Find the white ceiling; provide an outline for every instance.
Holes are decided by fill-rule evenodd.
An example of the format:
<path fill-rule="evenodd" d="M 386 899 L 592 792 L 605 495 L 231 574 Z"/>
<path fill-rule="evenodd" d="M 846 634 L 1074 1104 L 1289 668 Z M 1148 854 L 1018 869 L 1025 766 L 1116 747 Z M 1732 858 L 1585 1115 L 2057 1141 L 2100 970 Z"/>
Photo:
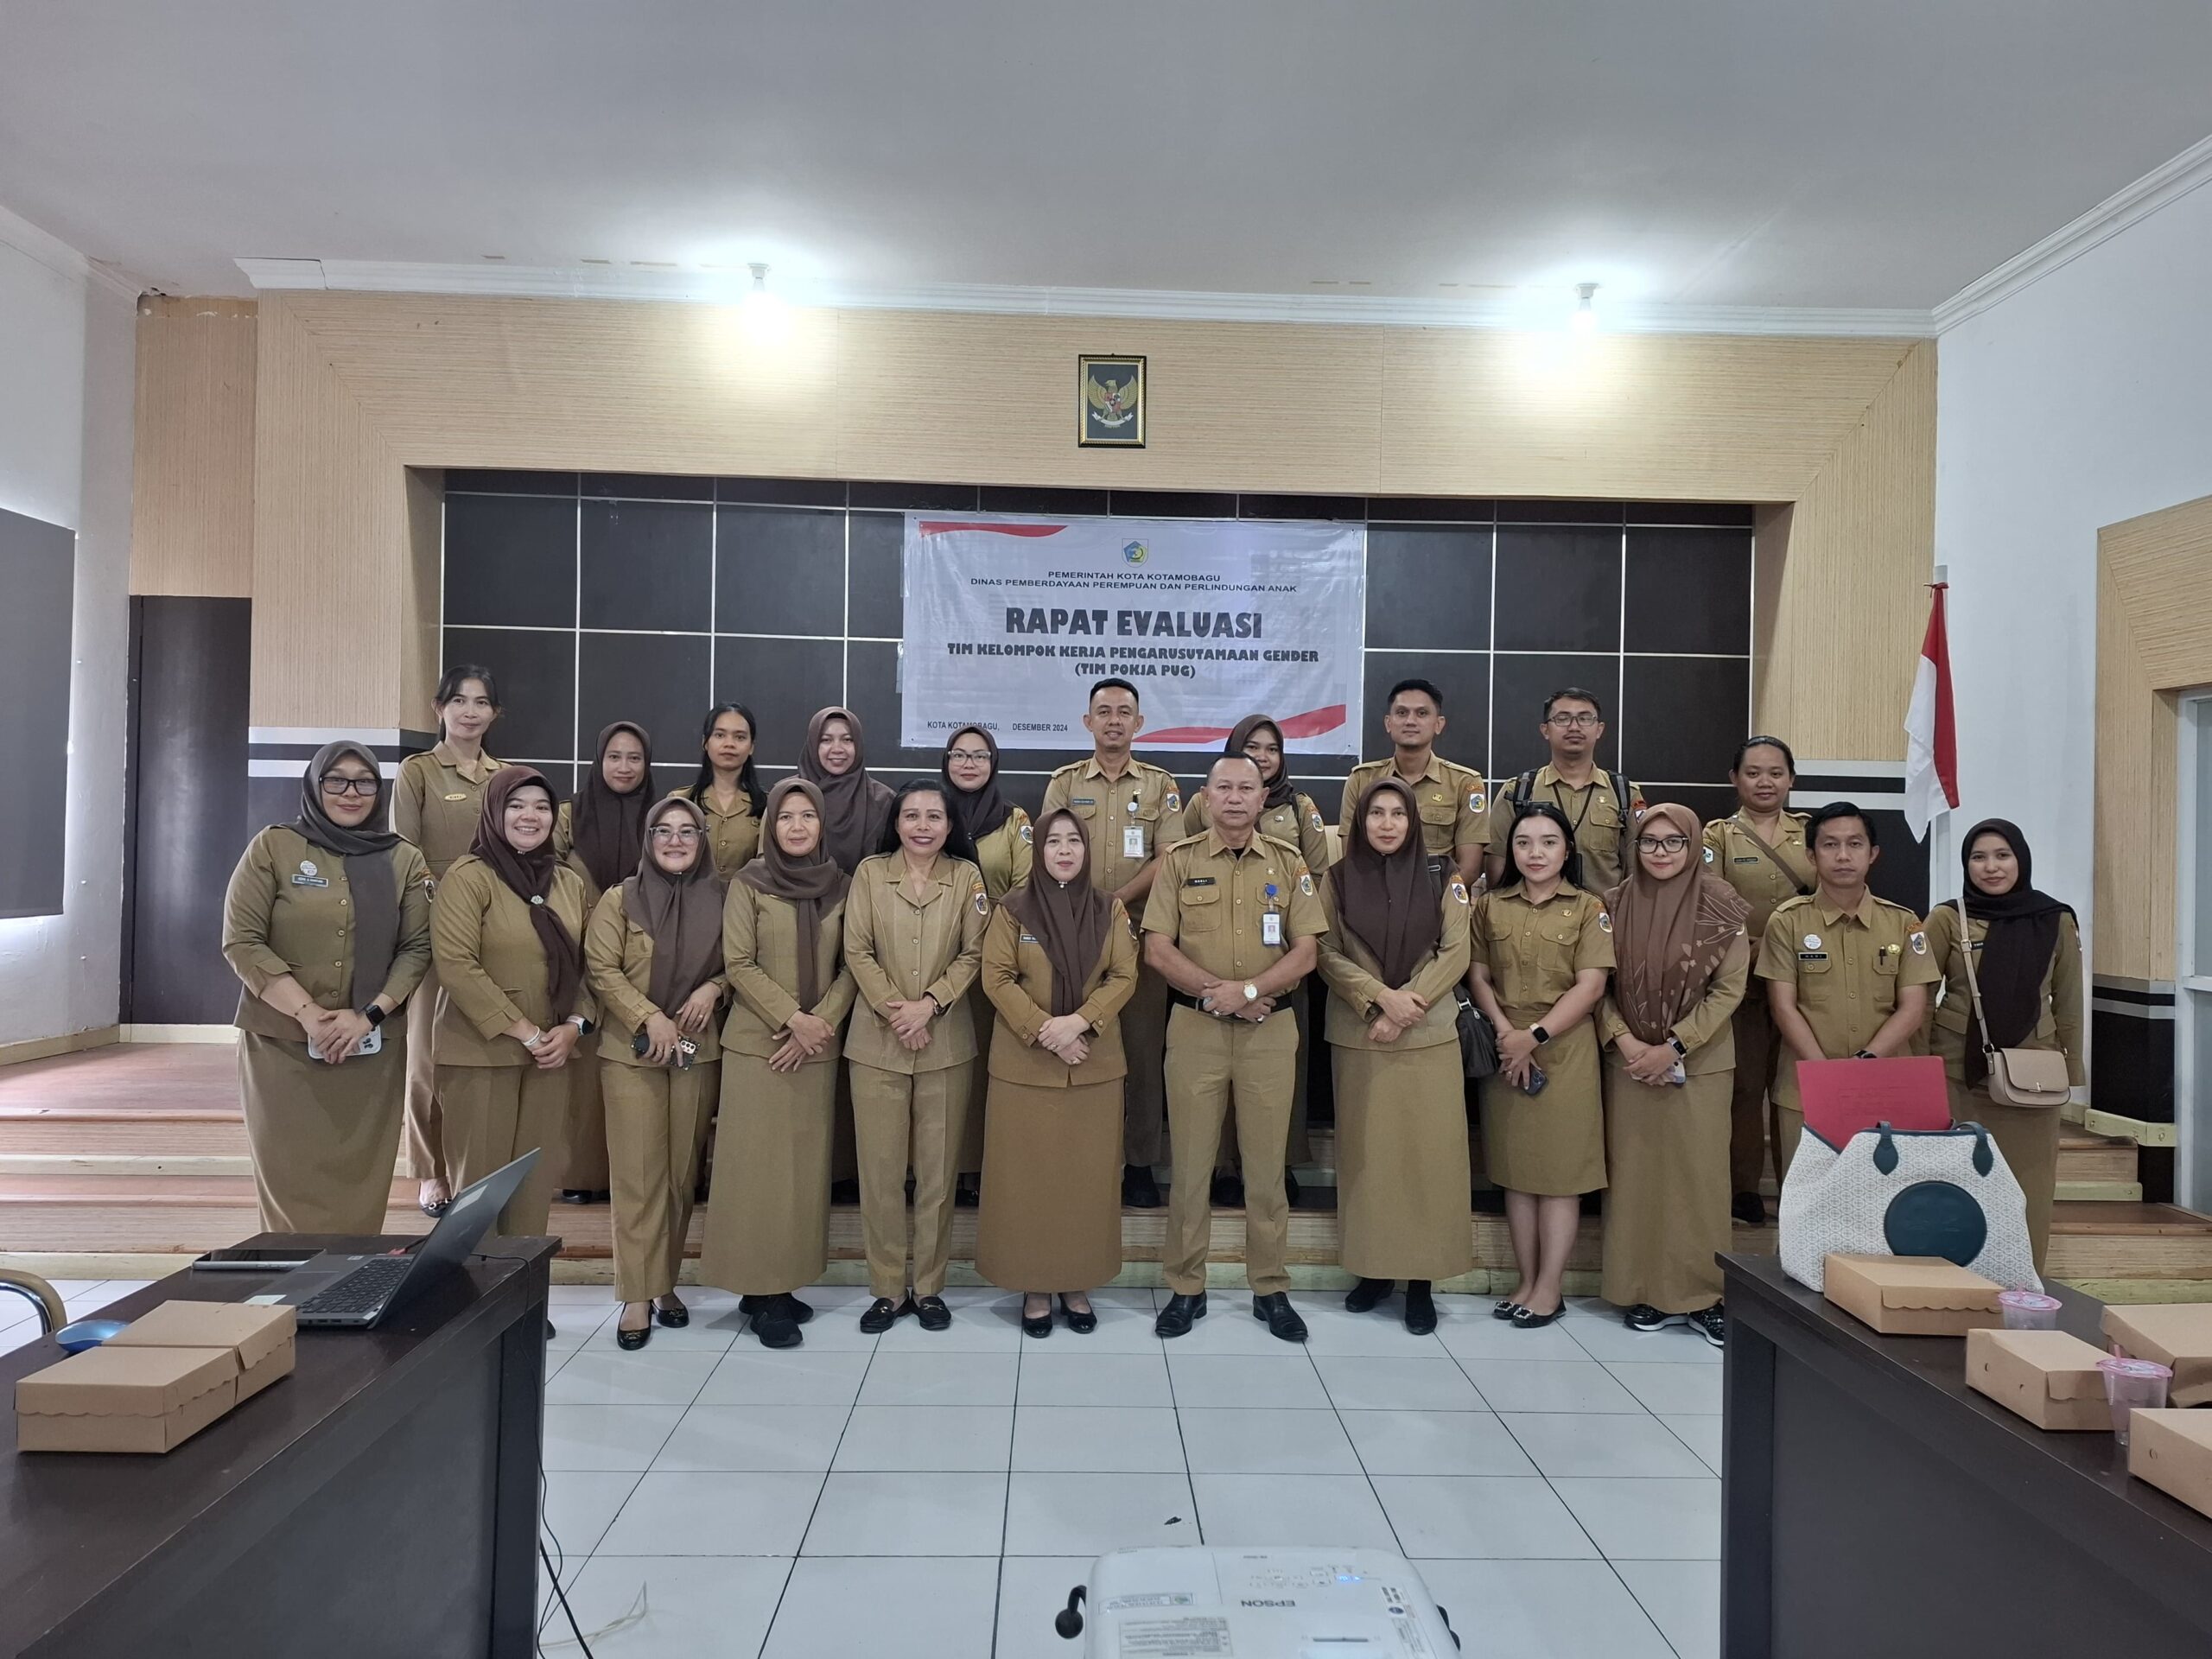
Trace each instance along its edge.
<path fill-rule="evenodd" d="M 971 283 L 1455 300 L 1599 281 L 1603 301 L 1687 307 L 1929 308 L 2212 131 L 2212 3 L 2194 0 L 1125 0 L 1103 6 L 1027 0 L 817 0 L 755 5 L 721 0 L 377 0 L 340 5 L 285 0 L 0 0 L 0 206 L 166 292 L 248 293 L 238 257 L 553 267 L 664 261 L 684 271 L 767 260 L 780 280 L 853 287 Z"/>

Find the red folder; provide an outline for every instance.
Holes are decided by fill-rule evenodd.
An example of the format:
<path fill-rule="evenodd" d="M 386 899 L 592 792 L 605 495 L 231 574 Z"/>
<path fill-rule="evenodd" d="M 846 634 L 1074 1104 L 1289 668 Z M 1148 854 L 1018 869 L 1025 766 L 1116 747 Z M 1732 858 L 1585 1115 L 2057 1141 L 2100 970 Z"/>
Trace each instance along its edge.
<path fill-rule="evenodd" d="M 1853 1135 L 1886 1122 L 1899 1130 L 1942 1130 L 1952 1124 L 1942 1060 L 1931 1055 L 1878 1059 L 1846 1059 L 1798 1063 L 1796 1074 L 1806 1128 L 1829 1145 L 1840 1149 Z"/>

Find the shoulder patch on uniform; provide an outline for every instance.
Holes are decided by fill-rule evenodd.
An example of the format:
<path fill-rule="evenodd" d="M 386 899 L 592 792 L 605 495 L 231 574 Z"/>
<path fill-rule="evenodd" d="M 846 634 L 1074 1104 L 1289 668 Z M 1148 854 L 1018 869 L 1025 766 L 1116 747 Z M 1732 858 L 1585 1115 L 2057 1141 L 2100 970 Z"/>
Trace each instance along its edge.
<path fill-rule="evenodd" d="M 1183 806 L 1179 791 L 1171 788 L 1165 796 L 1165 810 L 1170 812 L 1179 811 Z"/>
<path fill-rule="evenodd" d="M 1713 865 L 1717 861 L 1715 849 L 1708 845 L 1703 849 L 1702 855 L 1703 862 L 1708 866 Z"/>
<path fill-rule="evenodd" d="M 1020 841 L 1026 845 L 1033 844 L 1033 829 L 1025 816 L 1020 821 L 1017 827 L 1017 832 Z"/>
<path fill-rule="evenodd" d="M 1297 884 L 1301 893 L 1307 896 L 1313 896 L 1316 891 L 1310 871 L 1306 866 L 1300 864 L 1297 874 Z"/>
<path fill-rule="evenodd" d="M 989 912 L 988 899 L 984 883 L 979 879 L 972 883 L 972 902 L 978 916 L 988 917 Z"/>
<path fill-rule="evenodd" d="M 1601 907 L 1598 913 L 1598 924 L 1601 931 L 1608 934 L 1611 933 L 1613 930 L 1610 912 Z"/>
<path fill-rule="evenodd" d="M 1910 936 L 1910 944 L 1913 953 L 1918 956 L 1924 956 L 1928 954 L 1928 944 L 1924 931 L 1916 930 Z"/>
<path fill-rule="evenodd" d="M 1456 900 L 1463 905 L 1469 904 L 1469 896 L 1463 881 L 1455 878 L 1449 886 L 1452 895 Z"/>
<path fill-rule="evenodd" d="M 1479 812 L 1484 810 L 1484 791 L 1478 787 L 1469 789 L 1467 795 L 1467 806 L 1470 812 Z"/>
<path fill-rule="evenodd" d="M 1319 832 L 1325 830 L 1325 823 L 1322 817 L 1316 809 L 1309 812 L 1310 826 L 1314 831 Z"/>

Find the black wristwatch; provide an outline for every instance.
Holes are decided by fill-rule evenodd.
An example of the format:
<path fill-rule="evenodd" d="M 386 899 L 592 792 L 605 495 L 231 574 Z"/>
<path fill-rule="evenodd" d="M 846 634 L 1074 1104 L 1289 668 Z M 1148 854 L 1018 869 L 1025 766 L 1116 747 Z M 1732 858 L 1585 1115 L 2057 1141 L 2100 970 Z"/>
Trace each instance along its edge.
<path fill-rule="evenodd" d="M 1529 1033 L 1539 1046 L 1548 1044 L 1551 1039 L 1550 1034 L 1541 1024 L 1529 1027 Z"/>
<path fill-rule="evenodd" d="M 387 1017 L 386 1011 L 372 1001 L 360 1011 L 372 1028 L 380 1027 Z"/>
<path fill-rule="evenodd" d="M 580 1037 L 591 1035 L 597 1028 L 594 1023 L 587 1017 L 580 1014 L 571 1014 L 565 1022 L 574 1026 Z"/>
<path fill-rule="evenodd" d="M 1851 1057 L 1855 1059 L 1872 1059 L 1880 1058 L 1870 1050 L 1861 1049 Z"/>
<path fill-rule="evenodd" d="M 1669 1044 L 1679 1058 L 1687 1058 L 1688 1049 L 1676 1034 L 1669 1033 L 1667 1039 Z"/>

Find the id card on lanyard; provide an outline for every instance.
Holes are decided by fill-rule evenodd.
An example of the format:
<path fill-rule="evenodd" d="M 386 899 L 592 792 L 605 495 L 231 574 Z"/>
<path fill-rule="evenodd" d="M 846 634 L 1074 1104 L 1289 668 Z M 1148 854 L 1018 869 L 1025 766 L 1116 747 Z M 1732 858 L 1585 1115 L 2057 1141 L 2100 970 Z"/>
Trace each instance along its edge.
<path fill-rule="evenodd" d="M 1138 810 L 1138 802 L 1133 798 L 1127 802 L 1127 810 L 1133 820 L 1123 827 L 1122 855 L 1125 859 L 1142 860 L 1146 855 L 1145 836 L 1142 823 L 1134 820 Z"/>
<path fill-rule="evenodd" d="M 1262 943 L 1267 946 L 1279 948 L 1283 944 L 1282 914 L 1275 906 L 1280 893 L 1276 884 L 1270 882 L 1264 887 L 1264 899 L 1268 907 L 1263 913 L 1262 924 Z"/>

